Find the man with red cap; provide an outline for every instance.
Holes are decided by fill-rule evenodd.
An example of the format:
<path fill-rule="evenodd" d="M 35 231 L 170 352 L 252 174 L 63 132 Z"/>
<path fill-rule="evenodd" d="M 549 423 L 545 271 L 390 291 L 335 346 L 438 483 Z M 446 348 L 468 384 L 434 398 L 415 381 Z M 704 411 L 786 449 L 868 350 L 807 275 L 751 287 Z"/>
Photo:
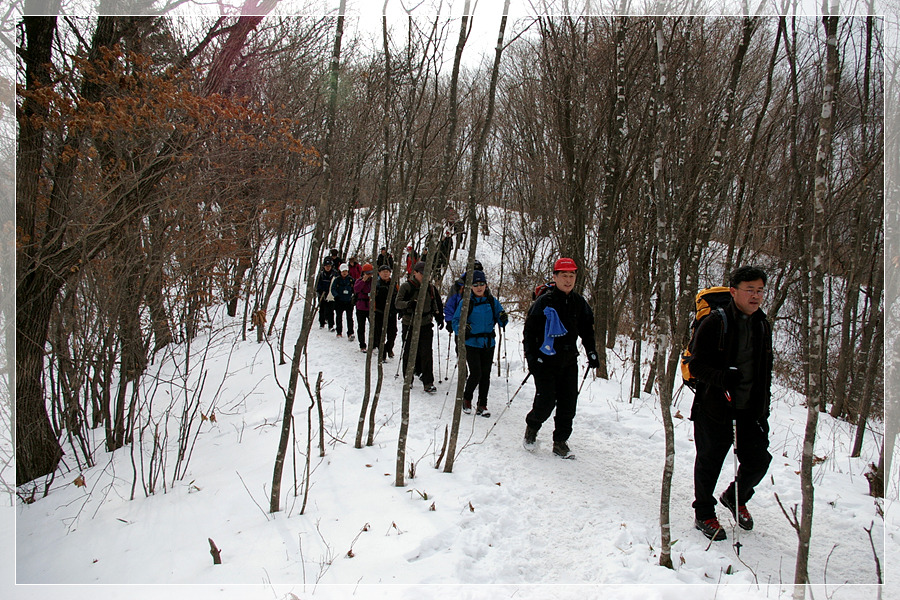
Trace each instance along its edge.
<path fill-rule="evenodd" d="M 576 344 L 579 337 L 587 354 L 589 368 L 599 367 L 594 335 L 594 318 L 592 310 L 584 298 L 574 291 L 577 267 L 572 258 L 561 258 L 556 261 L 553 271 L 554 285 L 536 299 L 529 310 L 524 324 L 523 339 L 524 351 L 529 370 L 534 377 L 536 391 L 532 409 L 526 417 L 525 447 L 530 450 L 534 448 L 538 431 L 555 409 L 555 426 L 553 434 L 553 453 L 564 458 L 569 456 L 568 440 L 572 432 L 572 423 L 575 415 L 578 390 L 578 352 Z"/>

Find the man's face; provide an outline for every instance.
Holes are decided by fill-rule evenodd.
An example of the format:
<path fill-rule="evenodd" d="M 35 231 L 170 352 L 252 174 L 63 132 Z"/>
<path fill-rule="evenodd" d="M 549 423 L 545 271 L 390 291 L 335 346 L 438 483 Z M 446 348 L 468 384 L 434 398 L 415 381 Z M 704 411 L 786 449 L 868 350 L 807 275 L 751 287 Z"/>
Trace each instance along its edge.
<path fill-rule="evenodd" d="M 743 313 L 747 315 L 751 315 L 759 308 L 764 296 L 765 285 L 762 279 L 751 281 L 747 281 L 739 283 L 737 288 L 731 287 L 730 292 L 738 309 Z"/>
<path fill-rule="evenodd" d="M 391 272 L 388 270 L 381 270 L 380 272 L 379 270 L 379 275 L 380 279 L 386 282 L 390 281 L 391 277 Z"/>
<path fill-rule="evenodd" d="M 576 278 L 576 272 L 572 271 L 560 271 L 553 274 L 553 278 L 557 288 L 564 293 L 568 294 L 574 289 Z"/>
<path fill-rule="evenodd" d="M 325 264 L 324 267 L 325 271 L 331 271 L 332 267 L 332 265 L 330 264 Z"/>
<path fill-rule="evenodd" d="M 424 276 L 423 272 L 418 271 L 414 271 L 414 277 L 416 281 L 420 284 L 422 283 Z"/>
<path fill-rule="evenodd" d="M 477 283 L 473 283 L 472 288 L 474 294 L 478 297 L 484 297 L 486 290 L 486 283 L 482 282 Z"/>

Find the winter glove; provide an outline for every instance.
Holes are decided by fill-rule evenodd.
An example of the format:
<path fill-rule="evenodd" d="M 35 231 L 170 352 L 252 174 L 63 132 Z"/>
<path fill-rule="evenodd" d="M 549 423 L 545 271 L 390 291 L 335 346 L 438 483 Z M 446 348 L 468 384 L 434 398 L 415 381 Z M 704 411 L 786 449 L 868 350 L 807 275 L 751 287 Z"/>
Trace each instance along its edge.
<path fill-rule="evenodd" d="M 741 379 L 741 373 L 736 367 L 732 367 L 725 371 L 724 378 L 724 387 L 726 391 L 730 392 L 736 388 L 739 383 Z"/>
<path fill-rule="evenodd" d="M 444 329 L 445 325 L 445 323 L 442 319 L 436 318 L 437 326 L 439 330 Z"/>
<path fill-rule="evenodd" d="M 600 368 L 600 362 L 596 351 L 591 351 L 587 353 L 588 363 L 588 367 L 592 369 Z"/>
<path fill-rule="evenodd" d="M 543 357 L 539 355 L 526 356 L 526 360 L 530 373 L 536 374 L 542 371 L 546 365 Z"/>

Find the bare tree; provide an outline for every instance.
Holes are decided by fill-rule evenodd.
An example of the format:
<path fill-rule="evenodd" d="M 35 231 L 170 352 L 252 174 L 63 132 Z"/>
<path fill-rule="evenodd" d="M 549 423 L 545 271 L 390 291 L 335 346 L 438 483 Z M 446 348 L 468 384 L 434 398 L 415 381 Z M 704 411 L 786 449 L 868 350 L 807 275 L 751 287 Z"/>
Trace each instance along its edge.
<path fill-rule="evenodd" d="M 802 502 L 797 527 L 799 541 L 795 571 L 793 596 L 795 600 L 803 600 L 809 579 L 808 566 L 813 513 L 814 488 L 812 471 L 818 416 L 825 390 L 822 379 L 821 362 L 824 355 L 824 265 L 826 223 L 823 222 L 829 193 L 827 183 L 830 166 L 835 106 L 832 98 L 837 79 L 838 59 L 837 32 L 839 19 L 837 5 L 833 4 L 829 13 L 822 17 L 826 40 L 823 94 L 815 172 L 814 219 L 811 229 L 810 249 L 808 270 L 810 278 L 810 367 L 807 402 L 807 416 L 801 465 L 801 482 Z"/>

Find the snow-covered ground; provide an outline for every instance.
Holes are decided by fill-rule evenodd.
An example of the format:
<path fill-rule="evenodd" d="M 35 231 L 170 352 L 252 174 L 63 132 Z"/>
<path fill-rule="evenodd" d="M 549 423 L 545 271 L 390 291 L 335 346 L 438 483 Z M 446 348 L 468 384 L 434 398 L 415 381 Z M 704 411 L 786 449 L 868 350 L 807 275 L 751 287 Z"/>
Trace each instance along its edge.
<path fill-rule="evenodd" d="M 417 381 L 412 390 L 407 462 L 416 462 L 416 472 L 403 488 L 394 487 L 402 382 L 395 377 L 398 359 L 386 364 L 374 446 L 353 448 L 363 394 L 365 357 L 355 344 L 313 327 L 307 368 L 312 381 L 322 370 L 327 456 L 319 458 L 314 440 L 311 485 L 305 514 L 300 514 L 303 495 L 293 496 L 294 472 L 302 478 L 309 399 L 301 386 L 295 408 L 296 442 L 284 470 L 282 512 L 267 513 L 289 365 L 275 366 L 269 346 L 240 340 L 239 323 L 215 318 L 216 335 L 195 340 L 194 351 L 209 349 L 201 407 L 206 415 L 215 401 L 215 421 L 203 421 L 184 478 L 171 482 L 175 453 L 169 454 L 167 489 L 145 498 L 139 481 L 132 501 L 133 465 L 130 448 L 108 455 L 98 448 L 95 468 L 58 474 L 46 499 L 4 510 L 0 533 L 15 542 L 0 559 L 15 598 L 340 598 L 514 597 L 519 598 L 775 598 L 791 596 L 797 539 L 774 496 L 789 510 L 800 502 L 799 464 L 806 413 L 800 396 L 777 386 L 771 420 L 772 466 L 750 505 L 757 527 L 741 534 L 740 560 L 733 551 L 733 520 L 720 506 L 719 517 L 729 528 L 729 540 L 712 544 L 692 527 L 692 424 L 676 417 L 676 459 L 671 509 L 674 570 L 659 567 L 659 501 L 665 438 L 656 396 L 629 399 L 630 351 L 624 339 L 610 352 L 611 378 L 585 382 L 570 443 L 576 460 L 559 460 L 550 453 L 552 420 L 540 431 L 538 451 L 529 454 L 520 444 L 534 389 L 529 379 L 507 407 L 524 377 L 520 319 L 513 319 L 499 348 L 501 375 L 493 374 L 488 419 L 464 414 L 454 473 L 433 468 L 452 413 L 456 374 L 447 361 L 448 334 L 438 331 L 440 375 L 437 395 L 426 395 Z M 810 570 L 816 598 L 879 598 L 875 561 L 866 528 L 870 527 L 878 558 L 890 577 L 900 526 L 893 502 L 887 502 L 887 527 L 862 475 L 876 458 L 881 434 L 869 435 L 861 459 L 849 459 L 853 428 L 822 414 L 815 454 L 824 460 L 815 467 L 816 495 Z M 498 252 L 479 252 L 489 275 L 499 272 Z M 685 388 L 676 407 L 680 416 L 689 414 L 691 393 Z M 291 348 L 298 332 L 300 310 L 295 309 L 287 338 Z M 177 387 L 178 378 L 169 362 L 155 367 Z M 213 565 L 208 538 L 222 550 L 222 565 Z M 722 490 L 733 473 L 729 455 L 718 488 Z M 883 589 L 884 598 L 900 597 L 894 584 Z M 175 391 L 161 387 L 156 402 Z"/>

